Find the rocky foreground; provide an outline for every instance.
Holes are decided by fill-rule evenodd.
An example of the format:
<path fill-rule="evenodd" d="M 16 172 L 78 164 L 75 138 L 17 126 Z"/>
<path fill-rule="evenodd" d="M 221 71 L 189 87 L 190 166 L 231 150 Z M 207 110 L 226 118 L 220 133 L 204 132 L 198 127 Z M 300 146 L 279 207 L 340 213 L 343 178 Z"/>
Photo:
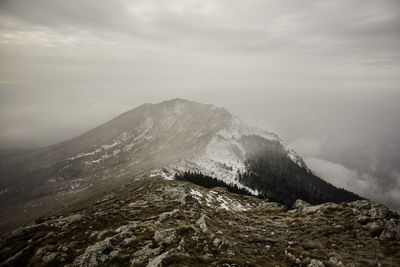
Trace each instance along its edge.
<path fill-rule="evenodd" d="M 2 238 L 0 244 L 0 266 L 400 266 L 400 216 L 384 207 L 366 200 L 340 204 L 327 203 L 313 207 L 302 201 L 298 200 L 292 210 L 278 204 L 252 197 L 233 194 L 221 188 L 207 189 L 186 182 L 166 181 L 155 179 L 135 183 L 125 188 L 107 195 L 93 206 L 68 214 L 38 219 L 34 224 L 17 229 Z"/>

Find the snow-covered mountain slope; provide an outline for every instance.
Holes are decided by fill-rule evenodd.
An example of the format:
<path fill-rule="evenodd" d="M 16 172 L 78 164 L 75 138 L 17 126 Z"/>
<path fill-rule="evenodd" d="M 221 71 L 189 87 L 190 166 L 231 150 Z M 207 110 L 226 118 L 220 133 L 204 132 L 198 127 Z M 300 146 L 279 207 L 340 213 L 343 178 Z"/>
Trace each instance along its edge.
<path fill-rule="evenodd" d="M 157 174 L 167 179 L 171 179 L 175 175 L 186 171 L 199 172 L 223 181 L 228 184 L 237 186 L 240 188 L 245 188 L 254 195 L 259 195 L 258 189 L 251 189 L 245 186 L 238 181 L 238 172 L 246 172 L 245 162 L 247 158 L 247 151 L 242 142 L 243 137 L 253 135 L 258 136 L 267 140 L 271 140 L 279 142 L 282 146 L 290 159 L 300 167 L 303 168 L 309 172 L 308 168 L 300 156 L 294 150 L 289 148 L 276 134 L 268 132 L 258 128 L 249 126 L 239 118 L 230 114 L 225 114 L 223 126 L 219 131 L 215 131 L 204 148 L 196 154 L 181 160 L 176 163 L 170 165 L 159 170 L 153 171 L 153 174 Z M 175 105 L 183 103 L 175 102 Z"/>
<path fill-rule="evenodd" d="M 304 161 L 275 134 L 250 126 L 223 108 L 179 99 L 174 99 L 156 104 L 145 104 L 129 111 L 98 127 L 68 141 L 40 149 L 3 156 L 0 166 L 0 211 L 5 214 L 9 214 L 11 204 L 20 203 L 28 203 L 29 209 L 46 210 L 57 210 L 62 205 L 78 201 L 86 201 L 117 187 L 122 186 L 132 180 L 152 176 L 170 179 L 176 174 L 181 174 L 188 171 L 201 173 L 218 179 L 228 184 L 243 188 L 255 195 L 262 194 L 269 196 L 270 190 L 274 190 L 273 185 L 262 182 L 265 177 L 261 174 L 260 179 L 249 176 L 255 172 L 249 168 L 254 160 L 267 155 L 274 155 L 274 165 L 271 170 L 275 173 L 267 177 L 277 177 L 282 174 L 283 168 L 290 168 L 294 174 L 293 181 L 302 182 L 305 178 L 313 187 L 318 187 Z M 317 190 L 319 195 L 325 193 Z M 243 179 L 246 175 L 251 178 Z"/>

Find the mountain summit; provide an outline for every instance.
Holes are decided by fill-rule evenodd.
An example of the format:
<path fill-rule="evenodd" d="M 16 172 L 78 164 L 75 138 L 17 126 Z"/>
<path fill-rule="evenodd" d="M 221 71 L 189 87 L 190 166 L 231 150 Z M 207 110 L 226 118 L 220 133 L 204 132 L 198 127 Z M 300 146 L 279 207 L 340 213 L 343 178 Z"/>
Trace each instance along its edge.
<path fill-rule="evenodd" d="M 223 108 L 179 99 L 175 99 L 155 104 L 145 104 L 126 112 L 104 124 L 68 141 L 40 149 L 0 155 L 2 162 L 0 169 L 0 195 L 2 215 L 15 215 L 15 204 L 19 207 L 29 207 L 30 214 L 40 215 L 50 211 L 62 210 L 68 207 L 78 207 L 83 203 L 93 201 L 112 189 L 123 186 L 133 180 L 157 177 L 168 179 L 177 178 L 199 182 L 195 175 L 203 176 L 203 186 L 211 181 L 217 180 L 228 187 L 234 187 L 250 194 L 285 204 L 290 206 L 299 198 L 315 204 L 331 201 L 335 202 L 350 201 L 361 199 L 357 195 L 338 189 L 312 174 L 302 159 L 275 134 L 250 126 Z"/>
<path fill-rule="evenodd" d="M 144 104 L 82 135 L 62 143 L 32 151 L 8 151 L 0 153 L 0 175 L 1 179 L 0 198 L 0 266 L 237 266 L 378 266 L 400 266 L 400 216 L 385 207 L 333 186 L 312 173 L 301 158 L 275 134 L 250 126 L 224 109 L 180 99 L 175 99 L 157 104 Z"/>

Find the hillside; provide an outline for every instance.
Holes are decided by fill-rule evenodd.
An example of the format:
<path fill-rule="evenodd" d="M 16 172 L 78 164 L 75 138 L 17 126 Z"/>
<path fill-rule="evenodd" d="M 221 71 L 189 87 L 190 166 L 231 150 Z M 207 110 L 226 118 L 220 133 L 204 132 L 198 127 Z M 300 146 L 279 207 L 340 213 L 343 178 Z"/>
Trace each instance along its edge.
<path fill-rule="evenodd" d="M 186 172 L 194 172 L 217 179 L 226 185 L 236 187 L 253 195 L 291 206 L 299 198 L 314 204 L 329 202 L 355 201 L 361 198 L 353 193 L 334 187 L 312 173 L 298 154 L 287 146 L 277 135 L 258 128 L 249 126 L 239 118 L 229 113 L 226 109 L 181 99 L 174 99 L 156 104 L 145 104 L 131 110 L 73 139 L 41 149 L 2 153 L 0 168 L 0 215 L 7 220 L 0 222 L 0 231 L 5 231 L 39 217 L 90 205 L 111 190 L 121 187 L 130 182 L 156 176 L 169 179 Z"/>
<path fill-rule="evenodd" d="M 339 204 L 329 203 L 313 206 L 299 200 L 293 209 L 288 209 L 280 204 L 249 196 L 233 194 L 221 188 L 206 189 L 186 182 L 168 181 L 151 178 L 145 181 L 133 183 L 120 190 L 114 190 L 90 207 L 51 217 L 38 219 L 35 223 L 16 230 L 0 240 L 0 266 L 203 266 L 384 266 L 400 266 L 400 226 L 399 216 L 386 208 L 366 200 Z"/>

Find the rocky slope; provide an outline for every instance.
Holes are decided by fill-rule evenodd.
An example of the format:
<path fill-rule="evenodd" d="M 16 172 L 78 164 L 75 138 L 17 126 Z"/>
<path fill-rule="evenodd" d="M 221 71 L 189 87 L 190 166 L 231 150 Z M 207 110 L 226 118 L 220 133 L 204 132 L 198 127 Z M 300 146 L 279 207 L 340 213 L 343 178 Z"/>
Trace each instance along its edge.
<path fill-rule="evenodd" d="M 247 190 L 254 195 L 259 195 L 291 206 L 298 197 L 313 203 L 349 201 L 360 199 L 356 195 L 336 188 L 313 175 L 299 156 L 274 134 L 249 126 L 223 108 L 202 104 L 180 99 L 175 99 L 155 104 L 145 104 L 125 113 L 106 123 L 82 135 L 62 143 L 36 150 L 0 154 L 0 216 L 8 219 L 0 221 L 0 232 L 10 230 L 16 225 L 28 222 L 40 216 L 46 216 L 82 207 L 95 202 L 104 194 L 133 180 L 157 175 L 170 180 L 175 174 L 186 171 L 199 172 Z"/>
<path fill-rule="evenodd" d="M 400 217 L 386 208 L 366 200 L 339 204 L 329 203 L 313 206 L 301 201 L 296 202 L 293 209 L 289 209 L 279 204 L 253 197 L 233 194 L 221 188 L 206 189 L 190 183 L 149 178 L 141 181 L 135 181 L 117 190 L 113 190 L 89 207 L 50 217 L 38 219 L 35 223 L 18 229 L 3 237 L 0 242 L 0 266 L 400 266 Z"/>

